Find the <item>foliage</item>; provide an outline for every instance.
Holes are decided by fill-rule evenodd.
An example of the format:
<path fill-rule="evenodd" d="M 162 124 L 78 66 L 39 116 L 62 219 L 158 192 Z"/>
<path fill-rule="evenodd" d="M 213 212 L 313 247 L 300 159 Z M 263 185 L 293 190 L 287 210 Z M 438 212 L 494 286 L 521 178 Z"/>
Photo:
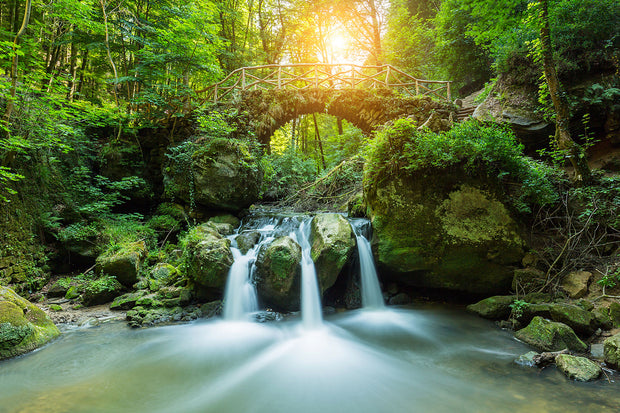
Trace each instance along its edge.
<path fill-rule="evenodd" d="M 316 164 L 314 160 L 307 158 L 302 154 L 296 153 L 294 149 L 291 147 L 284 152 L 285 153 L 266 155 L 261 158 L 261 166 L 264 172 L 263 186 L 261 192 L 264 199 L 279 199 L 287 196 L 295 192 L 304 185 L 314 180 L 316 176 Z"/>
<path fill-rule="evenodd" d="M 365 182 L 377 182 L 380 186 L 380 181 L 389 174 L 428 172 L 456 166 L 462 167 L 467 174 L 474 175 L 483 174 L 507 186 L 517 185 L 519 189 L 508 195 L 515 210 L 528 213 L 533 205 L 545 205 L 554 203 L 558 196 L 553 182 L 558 180 L 559 173 L 554 169 L 523 155 L 523 145 L 518 143 L 513 133 L 505 126 L 482 124 L 476 121 L 470 121 L 458 124 L 447 132 L 435 133 L 425 130 L 419 130 L 413 122 L 407 119 L 402 119 L 378 133 L 376 140 L 369 147 L 367 164 L 364 178 Z"/>
<path fill-rule="evenodd" d="M 518 320 L 519 319 L 523 316 L 524 310 L 527 308 L 528 304 L 527 302 L 523 300 L 515 299 L 509 306 L 511 309 L 511 318 Z"/>

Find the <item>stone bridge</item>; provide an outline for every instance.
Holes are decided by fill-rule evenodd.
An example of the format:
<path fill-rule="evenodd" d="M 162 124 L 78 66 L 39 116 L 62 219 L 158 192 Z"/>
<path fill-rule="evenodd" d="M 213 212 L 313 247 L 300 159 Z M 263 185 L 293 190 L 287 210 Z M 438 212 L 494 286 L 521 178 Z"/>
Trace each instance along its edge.
<path fill-rule="evenodd" d="M 204 90 L 197 92 L 204 102 L 212 102 L 217 110 L 228 110 L 237 113 L 231 120 L 243 124 L 255 134 L 259 142 L 268 147 L 270 139 L 275 131 L 301 115 L 316 113 L 326 113 L 347 121 L 367 133 L 389 121 L 405 117 L 413 118 L 420 126 L 424 125 L 434 130 L 447 129 L 455 116 L 455 109 L 450 100 L 450 82 L 421 80 L 413 77 L 389 65 L 373 66 L 319 64 L 273 65 L 237 69 L 220 82 Z"/>

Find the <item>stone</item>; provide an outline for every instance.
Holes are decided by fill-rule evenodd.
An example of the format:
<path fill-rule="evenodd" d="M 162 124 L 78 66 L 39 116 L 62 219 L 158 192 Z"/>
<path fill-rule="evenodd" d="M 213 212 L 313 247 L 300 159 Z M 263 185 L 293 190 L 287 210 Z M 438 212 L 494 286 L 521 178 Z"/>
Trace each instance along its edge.
<path fill-rule="evenodd" d="M 532 304 L 528 303 L 527 305 L 523 307 L 522 316 L 518 319 L 522 323 L 529 323 L 534 317 L 539 316 L 547 319 L 551 318 L 551 304 Z"/>
<path fill-rule="evenodd" d="M 617 327 L 616 328 L 620 327 L 620 304 L 616 301 L 614 301 L 610 303 L 609 308 L 609 316 L 613 325 L 613 327 Z"/>
<path fill-rule="evenodd" d="M 389 299 L 389 305 L 407 305 L 412 303 L 412 299 L 411 298 L 408 294 L 404 293 L 399 293 Z"/>
<path fill-rule="evenodd" d="M 129 310 L 136 306 L 136 302 L 146 293 L 143 291 L 136 291 L 138 292 L 129 293 L 116 297 L 110 306 L 110 310 Z"/>
<path fill-rule="evenodd" d="M 529 292 L 540 288 L 545 284 L 545 273 L 535 268 L 526 268 L 522 269 L 518 269 L 514 270 L 514 273 L 511 287 L 513 291 L 525 291 Z"/>
<path fill-rule="evenodd" d="M 86 282 L 84 286 L 84 290 L 82 294 L 82 301 L 85 306 L 93 306 L 107 303 L 111 301 L 122 293 L 124 287 L 113 277 L 105 276 L 98 279 Z"/>
<path fill-rule="evenodd" d="M 579 334 L 590 335 L 595 331 L 597 327 L 595 318 L 592 313 L 574 305 L 558 303 L 560 304 L 550 304 L 550 311 L 551 319 L 566 324 Z"/>
<path fill-rule="evenodd" d="M 605 330 L 609 330 L 613 328 L 613 324 L 610 315 L 609 307 L 598 306 L 600 307 L 595 307 L 592 311 L 592 313 L 595 318 L 598 325 Z"/>
<path fill-rule="evenodd" d="M 293 239 L 287 236 L 283 236 L 276 239 L 268 245 L 261 247 L 256 262 L 256 270 L 257 290 L 259 297 L 267 306 L 271 306 L 278 311 L 295 311 L 299 309 L 300 304 L 301 248 Z"/>
<path fill-rule="evenodd" d="M 489 297 L 478 302 L 467 306 L 467 311 L 471 312 L 480 316 L 481 317 L 493 320 L 507 319 L 509 316 L 512 310 L 510 306 L 515 300 L 515 296 L 510 295 L 508 296 L 495 296 Z"/>
<path fill-rule="evenodd" d="M 65 295 L 65 298 L 71 300 L 79 298 L 81 294 L 81 288 L 75 285 L 72 285 L 67 291 Z"/>
<path fill-rule="evenodd" d="M 356 243 L 354 234 L 350 224 L 341 214 L 329 213 L 327 214 L 320 214 L 314 217 L 311 224 L 311 255 L 316 267 L 319 286 L 321 293 L 333 286 L 345 265 L 348 263 L 354 251 Z"/>
<path fill-rule="evenodd" d="M 592 278 L 592 273 L 585 271 L 575 271 L 568 274 L 564 277 L 560 286 L 562 290 L 566 292 L 570 298 L 575 299 L 581 298 L 587 295 L 588 291 L 589 284 Z"/>
<path fill-rule="evenodd" d="M 146 257 L 147 253 L 146 245 L 144 241 L 139 241 L 122 245 L 119 249 L 110 249 L 99 256 L 96 260 L 96 272 L 99 274 L 106 274 L 115 277 L 123 285 L 127 287 L 132 287 L 138 280 L 138 275 L 142 261 Z"/>
<path fill-rule="evenodd" d="M 236 216 L 229 214 L 221 214 L 223 215 L 218 215 L 209 219 L 209 222 L 212 222 L 218 224 L 229 224 L 234 229 L 238 228 L 241 224 L 241 221 Z"/>
<path fill-rule="evenodd" d="M 187 235 L 181 242 L 184 248 L 183 261 L 184 270 L 188 277 L 202 287 L 224 290 L 229 269 L 233 262 L 233 256 L 230 247 L 230 240 L 223 237 L 211 224 L 204 224 L 191 229 Z"/>
<path fill-rule="evenodd" d="M 16 294 L 12 289 L 0 286 L 0 360 L 20 355 L 33 350 L 45 344 L 60 335 L 60 332 L 48 316 L 40 309 L 25 299 Z"/>
<path fill-rule="evenodd" d="M 605 363 L 611 367 L 616 369 L 620 368 L 620 333 L 606 339 L 603 344 L 604 346 L 604 359 Z"/>
<path fill-rule="evenodd" d="M 536 315 L 528 326 L 516 332 L 514 337 L 534 347 L 540 351 L 559 351 L 565 349 L 582 353 L 587 350 L 586 344 L 581 341 L 570 327 L 562 323 L 550 321 Z"/>
<path fill-rule="evenodd" d="M 515 363 L 519 365 L 528 367 L 532 367 L 536 365 L 536 362 L 534 361 L 534 357 L 540 354 L 534 351 L 530 351 L 518 357 L 518 358 L 514 360 Z"/>
<path fill-rule="evenodd" d="M 590 347 L 590 356 L 595 359 L 599 360 L 603 360 L 604 358 L 604 344 L 602 343 L 592 343 Z"/>
<path fill-rule="evenodd" d="M 159 281 L 161 286 L 171 285 L 175 283 L 179 278 L 180 274 L 176 267 L 170 264 L 166 263 L 158 263 L 150 270 L 149 278 Z"/>
<path fill-rule="evenodd" d="M 56 281 L 48 290 L 47 295 L 49 297 L 64 297 L 71 286 L 72 282 L 71 278 L 61 278 Z"/>
<path fill-rule="evenodd" d="M 258 231 L 247 231 L 249 232 L 244 232 L 238 235 L 235 240 L 239 249 L 244 255 L 251 249 L 259 242 L 261 236 Z"/>
<path fill-rule="evenodd" d="M 262 182 L 262 172 L 258 165 L 258 160 L 251 152 L 247 143 L 239 140 L 199 138 L 192 144 L 184 143 L 189 152 L 187 157 L 170 157 L 163 169 L 164 195 L 170 199 L 180 199 L 189 204 L 196 204 L 205 208 L 235 212 L 243 210 L 259 199 L 259 192 Z"/>
<path fill-rule="evenodd" d="M 391 174 L 382 179 L 381 184 L 365 182 L 366 199 L 373 228 L 372 245 L 379 270 L 396 282 L 413 287 L 441 289 L 488 296 L 506 293 L 510 290 L 514 267 L 521 262 L 525 244 L 520 234 L 519 225 L 508 210 L 495 194 L 485 189 L 486 184 L 457 171 L 434 171 L 431 175 L 420 172 L 415 175 Z"/>
<path fill-rule="evenodd" d="M 584 357 L 579 357 L 566 354 L 558 354 L 555 359 L 556 365 L 560 371 L 561 371 L 570 379 L 585 382 L 597 379 L 602 374 L 602 368 L 596 363 Z"/>
<path fill-rule="evenodd" d="M 216 301 L 210 302 L 202 305 L 200 308 L 203 318 L 210 318 L 221 315 L 223 311 L 222 300 L 218 300 Z"/>

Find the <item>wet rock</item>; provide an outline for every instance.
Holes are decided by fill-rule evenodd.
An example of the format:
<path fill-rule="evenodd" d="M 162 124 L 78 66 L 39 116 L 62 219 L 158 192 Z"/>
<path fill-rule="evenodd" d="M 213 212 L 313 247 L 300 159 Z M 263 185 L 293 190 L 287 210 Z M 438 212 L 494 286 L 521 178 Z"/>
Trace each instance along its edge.
<path fill-rule="evenodd" d="M 595 343 L 590 345 L 590 356 L 595 359 L 599 360 L 603 360 L 604 358 L 604 344 L 602 343 Z"/>
<path fill-rule="evenodd" d="M 128 311 L 126 317 L 129 325 L 133 328 L 148 327 L 160 324 L 165 324 L 181 322 L 187 322 L 198 319 L 202 316 L 202 311 L 197 306 L 167 308 L 163 307 L 159 308 L 146 308 L 138 306 L 133 309 Z"/>
<path fill-rule="evenodd" d="M 523 306 L 521 318 L 520 316 L 518 320 L 522 323 L 529 323 L 534 317 L 539 316 L 547 319 L 551 318 L 551 304 L 532 304 L 528 303 L 527 305 Z"/>
<path fill-rule="evenodd" d="M 200 306 L 201 313 L 203 318 L 210 318 L 221 315 L 223 310 L 222 301 L 220 300 L 207 303 Z"/>
<path fill-rule="evenodd" d="M 611 319 L 613 326 L 617 328 L 620 327 L 620 303 L 619 303 L 615 301 L 610 303 L 609 308 L 609 315 Z"/>
<path fill-rule="evenodd" d="M 156 280 L 158 285 L 158 289 L 165 286 L 172 285 L 181 277 L 177 268 L 167 263 L 157 263 L 151 270 L 148 277 L 152 280 Z"/>
<path fill-rule="evenodd" d="M 136 306 L 136 302 L 145 295 L 145 291 L 138 291 L 133 293 L 129 293 L 116 297 L 110 306 L 110 310 L 127 310 L 131 309 Z"/>
<path fill-rule="evenodd" d="M 404 293 L 399 293 L 389 299 L 389 305 L 407 305 L 412 303 L 412 299 L 411 298 L 408 294 Z"/>
<path fill-rule="evenodd" d="M 519 365 L 528 367 L 532 367 L 536 366 L 536 361 L 535 363 L 534 357 L 539 355 L 540 354 L 534 351 L 531 351 L 519 356 L 518 358 L 514 360 L 515 363 Z"/>
<path fill-rule="evenodd" d="M 484 318 L 493 320 L 506 319 L 510 314 L 512 310 L 510 306 L 515 301 L 515 296 L 509 295 L 511 296 L 493 296 L 467 306 L 467 310 Z"/>
<path fill-rule="evenodd" d="M 355 237 L 352 229 L 348 221 L 341 214 L 319 214 L 312 220 L 311 233 L 311 252 L 312 258 L 316 266 L 321 293 L 333 286 L 340 273 L 353 254 L 355 246 Z"/>
<path fill-rule="evenodd" d="M 294 240 L 287 236 L 275 239 L 271 244 L 261 247 L 256 262 L 257 291 L 260 298 L 265 304 L 281 311 L 294 311 L 299 309 L 301 266 L 301 248 Z"/>
<path fill-rule="evenodd" d="M 592 313 L 596 320 L 596 323 L 606 330 L 610 330 L 613 326 L 612 320 L 610 316 L 609 308 L 601 306 L 593 309 Z"/>
<path fill-rule="evenodd" d="M 604 341 L 604 360 L 606 364 L 616 369 L 620 368 L 620 333 L 609 338 Z"/>
<path fill-rule="evenodd" d="M 40 309 L 25 299 L 16 294 L 12 289 L 0 286 L 0 359 L 8 358 L 20 355 L 33 350 L 43 345 L 58 336 L 60 332 L 56 326 L 46 314 Z"/>
<path fill-rule="evenodd" d="M 231 226 L 234 230 L 240 226 L 241 222 L 236 216 L 229 214 L 224 214 L 222 215 L 218 215 L 209 219 L 209 223 L 210 222 L 217 224 L 227 224 Z"/>
<path fill-rule="evenodd" d="M 585 382 L 595 380 L 601 375 L 602 371 L 601 367 L 596 363 L 584 357 L 579 357 L 566 354 L 561 354 L 555 357 L 556 366 L 570 379 Z"/>
<path fill-rule="evenodd" d="M 597 329 L 595 318 L 592 313 L 574 305 L 566 304 L 551 304 L 550 307 L 551 318 L 556 321 L 566 324 L 579 334 L 590 335 Z"/>
<path fill-rule="evenodd" d="M 138 281 L 138 275 L 142 261 L 146 257 L 147 251 L 145 241 L 140 241 L 123 245 L 118 249 L 112 249 L 105 252 L 98 257 L 96 261 L 96 272 L 99 274 L 106 274 L 115 277 L 123 286 L 130 287 Z"/>
<path fill-rule="evenodd" d="M 537 316 L 533 318 L 529 325 L 515 333 L 516 338 L 532 346 L 541 351 L 559 351 L 566 348 L 573 351 L 580 352 L 585 352 L 587 348 L 586 344 L 581 341 L 570 327 L 560 322 L 553 322 Z"/>
<path fill-rule="evenodd" d="M 181 242 L 184 248 L 183 263 L 187 276 L 202 287 L 213 288 L 221 290 L 225 287 L 228 272 L 233 262 L 233 257 L 230 247 L 230 240 L 224 237 L 210 224 L 204 224 L 191 229 L 187 235 Z"/>
<path fill-rule="evenodd" d="M 242 254 L 246 254 L 250 250 L 259 242 L 261 236 L 258 231 L 247 231 L 249 232 L 244 232 L 238 235 L 235 239 L 238 247 Z"/>
<path fill-rule="evenodd" d="M 581 298 L 585 296 L 588 292 L 588 287 L 590 282 L 592 278 L 592 273 L 585 271 L 575 271 L 568 274 L 564 277 L 560 286 L 562 290 L 566 292 L 570 298 L 575 299 Z"/>
<path fill-rule="evenodd" d="M 247 144 L 239 140 L 216 140 L 199 138 L 194 144 L 185 143 L 188 157 L 170 157 L 163 170 L 165 194 L 168 198 L 180 199 L 189 204 L 193 203 L 208 208 L 235 212 L 246 208 L 258 200 L 262 179 L 262 174 L 255 156 L 251 153 Z"/>

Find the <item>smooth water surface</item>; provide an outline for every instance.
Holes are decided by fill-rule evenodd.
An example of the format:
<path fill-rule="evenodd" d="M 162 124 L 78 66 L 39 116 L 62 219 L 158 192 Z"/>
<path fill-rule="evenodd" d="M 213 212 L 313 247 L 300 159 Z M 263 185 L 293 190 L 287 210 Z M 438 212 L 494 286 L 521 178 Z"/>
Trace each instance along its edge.
<path fill-rule="evenodd" d="M 593 383 L 577 383 L 567 379 L 553 368 L 542 370 L 520 367 L 512 360 L 530 349 L 513 339 L 510 333 L 498 329 L 491 323 L 454 310 L 438 307 L 346 312 L 327 318 L 320 329 L 307 330 L 299 320 L 263 324 L 217 320 L 185 325 L 133 330 L 120 323 L 70 331 L 43 349 L 19 358 L 0 362 L 0 412 L 248 412 L 319 413 L 368 412 L 620 412 L 620 387 L 615 376 Z"/>

